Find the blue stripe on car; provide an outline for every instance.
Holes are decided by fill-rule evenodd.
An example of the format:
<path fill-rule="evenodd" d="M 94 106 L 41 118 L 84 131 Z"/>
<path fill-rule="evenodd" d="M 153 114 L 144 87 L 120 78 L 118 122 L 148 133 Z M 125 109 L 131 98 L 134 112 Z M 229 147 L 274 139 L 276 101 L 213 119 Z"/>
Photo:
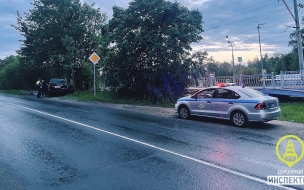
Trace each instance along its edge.
<path fill-rule="evenodd" d="M 210 99 L 184 99 L 180 100 L 177 101 L 198 101 L 202 100 L 207 101 L 207 100 L 211 102 L 232 102 L 232 101 L 236 103 L 258 103 L 261 101 L 253 100 L 245 100 L 229 99 L 222 100 Z"/>

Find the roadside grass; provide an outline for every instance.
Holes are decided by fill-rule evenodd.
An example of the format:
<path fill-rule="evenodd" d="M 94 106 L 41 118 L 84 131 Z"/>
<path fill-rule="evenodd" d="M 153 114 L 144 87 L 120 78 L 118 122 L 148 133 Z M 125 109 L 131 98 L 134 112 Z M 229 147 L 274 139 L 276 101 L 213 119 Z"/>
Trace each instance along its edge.
<path fill-rule="evenodd" d="M 11 94 L 20 95 L 24 94 L 19 90 L 0 90 L 0 93 L 4 93 Z"/>
<path fill-rule="evenodd" d="M 72 99 L 80 101 L 95 101 L 106 102 L 115 103 L 126 104 L 137 105 L 148 106 L 161 107 L 170 108 L 174 109 L 174 103 L 164 103 L 154 104 L 147 100 L 122 99 L 118 98 L 118 96 L 114 93 L 113 93 L 105 91 L 103 92 L 96 92 L 96 98 L 94 98 L 94 93 L 92 92 L 78 92 L 62 97 L 64 99 Z M 281 115 L 278 119 L 282 121 L 287 121 L 299 123 L 304 123 L 304 102 L 300 101 L 295 101 L 297 102 L 281 102 L 280 104 L 281 112 L 282 110 Z"/>
<path fill-rule="evenodd" d="M 79 101 L 90 101 L 107 102 L 112 103 L 127 104 L 145 106 L 162 107 L 171 108 L 169 107 L 174 107 L 174 104 L 172 103 L 159 103 L 155 104 L 148 100 L 141 99 L 135 99 L 119 98 L 118 95 L 112 92 L 104 91 L 100 92 L 96 92 L 96 99 L 94 96 L 94 92 L 75 92 L 61 97 L 61 99 L 71 99 Z"/>
<path fill-rule="evenodd" d="M 125 99 L 118 98 L 118 97 L 115 93 L 104 91 L 102 92 L 98 91 L 100 92 L 96 92 L 96 99 L 94 96 L 94 92 L 77 92 L 69 94 L 65 96 L 59 97 L 62 99 L 70 99 L 80 101 L 93 101 L 104 102 L 124 104 L 147 106 L 159 107 L 170 108 L 174 109 L 174 103 L 161 103 L 155 104 L 148 100 L 143 100 L 129 99 L 123 98 Z M 281 112 L 282 110 L 281 115 L 278 119 L 282 121 L 287 121 L 299 123 L 304 123 L 304 102 L 302 101 L 293 101 L 291 102 L 281 102 L 280 104 Z M 20 90 L 0 90 L 0 93 L 5 93 L 19 95 L 24 95 L 24 93 Z"/>
<path fill-rule="evenodd" d="M 280 103 L 281 113 L 281 117 L 280 115 L 279 120 L 284 121 L 289 121 L 299 123 L 304 123 L 304 102 L 300 101 L 302 102 L 284 102 Z"/>

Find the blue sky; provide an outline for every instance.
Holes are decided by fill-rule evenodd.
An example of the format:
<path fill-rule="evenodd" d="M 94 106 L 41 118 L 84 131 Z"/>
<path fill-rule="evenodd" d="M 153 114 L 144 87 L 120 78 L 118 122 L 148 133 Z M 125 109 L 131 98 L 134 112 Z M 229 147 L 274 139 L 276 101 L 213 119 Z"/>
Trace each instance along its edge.
<path fill-rule="evenodd" d="M 262 54 L 287 53 L 291 51 L 291 47 L 288 46 L 289 36 L 294 29 L 288 27 L 295 27 L 295 22 L 282 1 L 282 0 L 213 0 L 177 0 L 181 5 L 189 8 L 190 10 L 197 9 L 202 12 L 204 22 L 203 27 L 204 31 L 202 34 L 203 40 L 198 43 L 192 44 L 193 51 L 206 51 L 217 61 L 223 62 L 224 61 L 231 62 L 232 58 L 232 47 L 227 43 L 226 34 L 232 42 L 234 53 L 235 62 L 237 62 L 237 57 L 242 57 L 244 62 L 260 57 L 259 49 L 258 32 L 257 25 L 264 23 L 260 28 L 261 40 Z M 32 7 L 31 3 L 34 0 L 0 0 L 0 22 L 1 26 L 0 31 L 0 60 L 8 56 L 15 55 L 21 44 L 19 41 L 22 37 L 18 31 L 14 29 L 11 25 L 16 25 L 17 9 L 22 16 L 24 12 L 28 12 Z M 95 8 L 99 7 L 102 13 L 106 13 L 109 19 L 112 17 L 112 8 L 114 5 L 126 8 L 128 7 L 130 0 L 80 0 L 89 4 L 95 3 Z M 293 0 L 285 0 L 293 14 L 294 14 Z M 304 15 L 304 10 L 300 8 L 299 15 L 301 19 Z M 304 0 L 297 0 L 298 3 L 304 4 Z M 302 27 L 302 22 L 299 23 Z"/>

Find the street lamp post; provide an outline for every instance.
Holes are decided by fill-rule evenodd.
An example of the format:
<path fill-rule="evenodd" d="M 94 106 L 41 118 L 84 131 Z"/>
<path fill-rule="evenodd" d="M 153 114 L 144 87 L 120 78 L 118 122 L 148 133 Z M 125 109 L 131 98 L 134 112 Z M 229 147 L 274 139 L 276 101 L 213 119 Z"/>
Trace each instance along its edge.
<path fill-rule="evenodd" d="M 242 57 L 238 57 L 238 60 L 240 68 L 240 75 L 242 75 L 242 64 L 241 66 L 242 61 Z"/>
<path fill-rule="evenodd" d="M 232 51 L 232 67 L 233 77 L 235 76 L 234 69 L 234 59 L 233 46 L 232 41 L 229 40 L 228 36 L 226 36 L 226 38 L 227 42 L 231 45 Z M 234 78 L 232 79 L 235 80 Z"/>
<path fill-rule="evenodd" d="M 259 40 L 260 54 L 261 69 L 262 73 L 263 87 L 264 88 L 265 88 L 265 84 L 264 71 L 263 61 L 262 56 L 261 49 L 260 34 L 260 27 L 261 29 L 260 25 L 264 25 L 266 23 L 261 23 L 263 24 L 258 24 L 257 29 L 258 27 Z"/>

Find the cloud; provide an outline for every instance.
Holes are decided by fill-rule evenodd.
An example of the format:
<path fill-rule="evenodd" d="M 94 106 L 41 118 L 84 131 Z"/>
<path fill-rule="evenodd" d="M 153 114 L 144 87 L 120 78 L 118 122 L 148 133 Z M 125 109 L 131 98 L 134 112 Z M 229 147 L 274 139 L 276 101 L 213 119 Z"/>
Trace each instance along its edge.
<path fill-rule="evenodd" d="M 208 51 L 209 55 L 213 55 L 214 59 L 218 61 L 224 60 L 231 61 L 231 46 L 227 43 L 225 35 L 228 35 L 234 46 L 235 56 L 243 56 L 247 59 L 253 59 L 259 56 L 259 46 L 257 25 L 261 23 L 265 23 L 261 29 L 261 39 L 262 53 L 288 53 L 292 49 L 287 45 L 290 39 L 289 35 L 295 28 L 288 28 L 285 26 L 295 26 L 294 22 L 288 11 L 282 1 L 270 0 L 231 0 L 227 1 L 221 0 L 176 0 L 180 5 L 187 7 L 191 10 L 198 9 L 203 15 L 204 24 L 203 25 L 204 32 L 202 34 L 203 40 L 198 43 L 192 43 L 193 51 Z M 1 5 L 0 10 L 0 60 L 10 55 L 16 55 L 15 51 L 19 49 L 21 44 L 18 40 L 22 39 L 21 34 L 9 25 L 16 24 L 16 11 L 19 11 L 22 16 L 24 12 L 28 12 L 32 7 L 31 3 L 34 0 L 0 0 Z M 95 2 L 95 8 L 100 8 L 101 13 L 106 13 L 108 19 L 112 19 L 112 9 L 115 5 L 120 7 L 127 8 L 132 0 L 113 0 L 109 1 L 81 0 L 82 4 L 85 2 L 90 5 Z M 290 9 L 293 11 L 293 1 L 286 1 Z M 300 11 L 298 16 L 302 19 L 304 12 Z M 175 3 L 175 0 L 170 1 Z"/>
<path fill-rule="evenodd" d="M 182 0 L 177 2 L 179 3 L 183 6 L 185 6 L 189 8 L 190 10 L 195 9 L 196 9 L 202 6 L 207 5 L 208 2 L 212 0 Z M 176 1 L 172 1 L 170 2 L 174 2 Z"/>

